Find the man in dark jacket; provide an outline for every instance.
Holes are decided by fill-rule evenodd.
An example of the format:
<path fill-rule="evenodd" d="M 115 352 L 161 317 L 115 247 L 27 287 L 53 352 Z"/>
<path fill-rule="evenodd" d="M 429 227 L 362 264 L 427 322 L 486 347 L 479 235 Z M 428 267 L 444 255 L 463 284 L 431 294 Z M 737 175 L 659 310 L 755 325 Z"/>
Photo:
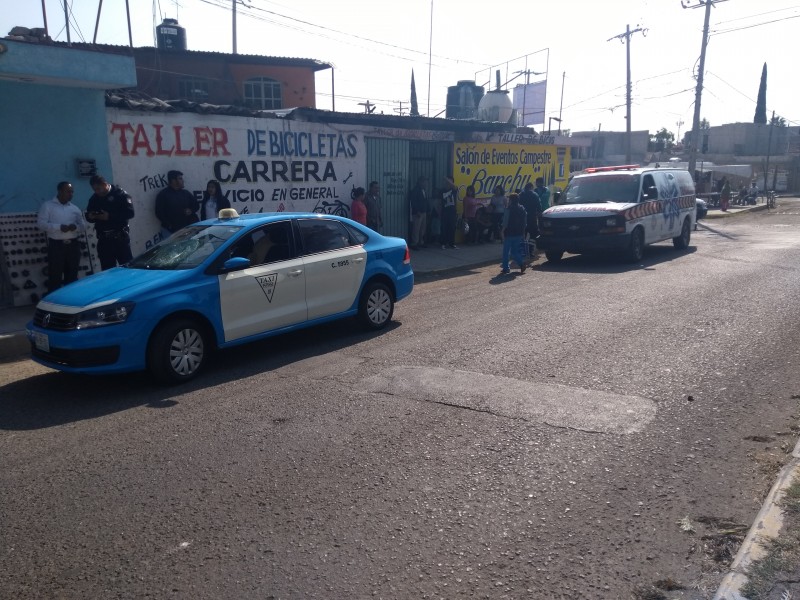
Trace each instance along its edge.
<path fill-rule="evenodd" d="M 414 250 L 425 246 L 425 235 L 427 224 L 427 216 L 429 208 L 429 202 L 426 188 L 428 180 L 425 176 L 420 176 L 415 187 L 409 193 L 409 199 L 411 219 L 410 246 Z"/>
<path fill-rule="evenodd" d="M 135 216 L 131 196 L 124 190 L 118 186 L 110 184 L 102 175 L 95 175 L 89 180 L 94 193 L 89 199 L 85 215 L 88 222 L 94 224 L 97 238 L 97 253 L 99 258 L 101 270 L 105 270 L 128 263 L 132 258 L 128 221 Z"/>
<path fill-rule="evenodd" d="M 376 180 L 369 183 L 368 191 L 365 197 L 364 201 L 367 211 L 366 225 L 375 231 L 380 232 L 383 224 L 382 219 L 382 212 L 380 192 L 380 185 Z"/>
<path fill-rule="evenodd" d="M 522 245 L 528 220 L 526 210 L 519 204 L 519 194 L 513 193 L 508 196 L 509 203 L 506 211 L 504 212 L 501 231 L 501 236 L 503 240 L 502 265 L 502 274 L 510 274 L 509 255 L 511 255 L 520 268 L 520 274 L 525 272 L 527 264 L 522 252 Z"/>
<path fill-rule="evenodd" d="M 539 233 L 538 222 L 542 211 L 539 196 L 534 190 L 534 184 L 529 182 L 526 185 L 519 199 L 520 205 L 524 207 L 527 213 L 527 220 L 526 235 L 528 251 L 528 256 L 533 257 L 533 245 Z"/>
<path fill-rule="evenodd" d="M 200 204 L 193 194 L 184 189 L 183 173 L 172 169 L 168 174 L 168 186 L 159 192 L 156 198 L 155 207 L 156 215 L 162 226 L 162 238 L 166 239 L 173 233 L 188 225 L 199 221 L 197 214 Z"/>

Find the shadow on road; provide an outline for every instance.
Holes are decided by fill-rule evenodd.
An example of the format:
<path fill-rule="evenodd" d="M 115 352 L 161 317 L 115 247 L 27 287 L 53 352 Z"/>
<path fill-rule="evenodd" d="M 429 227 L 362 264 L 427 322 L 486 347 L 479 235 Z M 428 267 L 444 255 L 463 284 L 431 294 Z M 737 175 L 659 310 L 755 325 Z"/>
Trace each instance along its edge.
<path fill-rule="evenodd" d="M 347 319 L 336 322 L 273 337 L 260 341 L 216 352 L 211 356 L 204 372 L 188 383 L 171 387 L 159 385 L 146 373 L 98 376 L 77 375 L 55 372 L 35 376 L 0 387 L 0 430 L 27 430 L 42 429 L 97 418 L 142 406 L 158 409 L 168 409 L 180 403 L 180 397 L 205 388 L 222 385 L 283 367 L 288 364 L 328 353 L 381 336 L 402 325 L 395 320 L 380 332 L 365 332 L 355 320 Z"/>
<path fill-rule="evenodd" d="M 635 263 L 626 262 L 619 254 L 611 252 L 598 252 L 593 254 L 565 255 L 563 259 L 557 263 L 546 261 L 533 267 L 535 271 L 544 271 L 574 273 L 621 273 L 650 268 L 682 258 L 697 251 L 696 247 L 692 246 L 682 251 L 677 251 L 671 244 L 653 245 L 645 247 L 643 259 Z"/>

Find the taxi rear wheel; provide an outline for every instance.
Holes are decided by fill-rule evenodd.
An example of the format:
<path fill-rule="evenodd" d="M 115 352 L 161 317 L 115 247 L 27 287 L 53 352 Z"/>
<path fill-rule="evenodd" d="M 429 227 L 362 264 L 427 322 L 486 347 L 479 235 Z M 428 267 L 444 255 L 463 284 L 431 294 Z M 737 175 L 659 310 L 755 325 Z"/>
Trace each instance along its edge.
<path fill-rule="evenodd" d="M 369 329 L 377 330 L 386 326 L 392 318 L 394 306 L 394 298 L 390 289 L 386 284 L 379 282 L 372 282 L 365 287 L 360 298 L 358 316 L 363 325 Z"/>
<path fill-rule="evenodd" d="M 167 383 L 180 383 L 190 380 L 198 374 L 204 365 L 210 349 L 204 328 L 191 318 L 180 318 L 162 324 L 153 335 L 148 350 L 148 368 L 157 380 Z"/>

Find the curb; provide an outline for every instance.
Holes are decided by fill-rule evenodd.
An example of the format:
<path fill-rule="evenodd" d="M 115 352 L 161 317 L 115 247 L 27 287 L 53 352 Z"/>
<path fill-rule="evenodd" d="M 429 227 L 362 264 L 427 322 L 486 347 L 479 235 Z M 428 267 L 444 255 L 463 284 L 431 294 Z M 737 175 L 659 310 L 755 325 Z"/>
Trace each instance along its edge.
<path fill-rule="evenodd" d="M 743 209 L 739 209 L 734 212 L 723 212 L 717 209 L 711 209 L 715 211 L 714 215 L 710 212 L 701 220 L 726 218 L 738 216 L 742 214 L 747 214 L 751 212 L 763 211 L 768 209 L 766 204 L 757 205 L 748 207 Z"/>
<path fill-rule="evenodd" d="M 783 524 L 783 510 L 777 503 L 783 496 L 786 490 L 800 474 L 800 440 L 792 453 L 792 458 L 782 469 L 776 482 L 773 486 L 731 565 L 730 571 L 725 577 L 712 600 L 748 600 L 738 592 L 746 584 L 748 579 L 745 573 L 752 563 L 765 555 L 766 551 L 760 540 L 776 540 Z"/>

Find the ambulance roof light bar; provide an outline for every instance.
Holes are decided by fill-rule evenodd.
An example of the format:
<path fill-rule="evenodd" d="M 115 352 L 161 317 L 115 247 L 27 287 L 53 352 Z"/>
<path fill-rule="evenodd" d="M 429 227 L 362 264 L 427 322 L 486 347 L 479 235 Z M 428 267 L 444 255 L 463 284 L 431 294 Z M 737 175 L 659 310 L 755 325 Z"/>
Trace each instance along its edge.
<path fill-rule="evenodd" d="M 629 165 L 606 166 L 602 167 L 591 167 L 584 169 L 583 173 L 592 173 L 613 171 L 628 170 L 638 169 L 642 167 L 638 164 L 633 164 Z"/>

